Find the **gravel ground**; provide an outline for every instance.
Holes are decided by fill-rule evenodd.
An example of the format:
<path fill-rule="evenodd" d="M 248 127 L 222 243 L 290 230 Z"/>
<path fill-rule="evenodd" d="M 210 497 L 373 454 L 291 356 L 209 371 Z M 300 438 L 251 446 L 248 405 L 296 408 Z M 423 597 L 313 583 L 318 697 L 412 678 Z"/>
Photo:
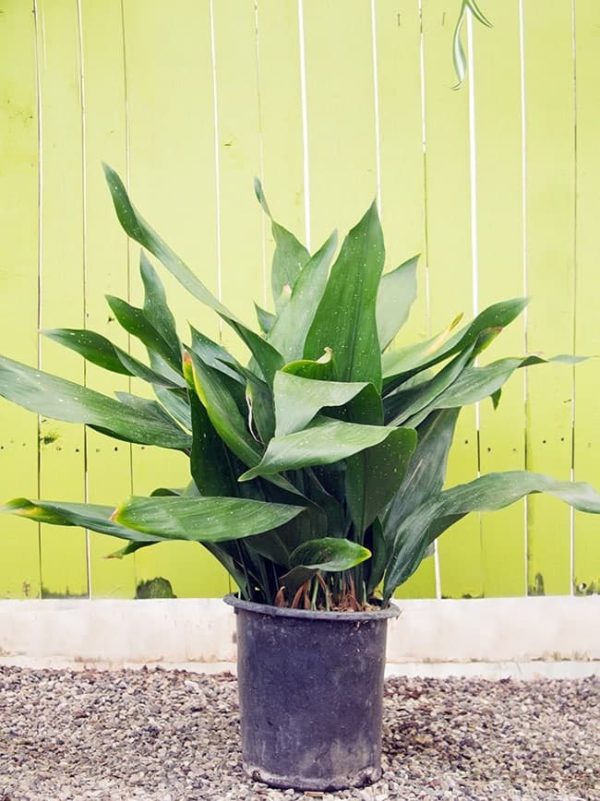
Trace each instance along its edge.
<path fill-rule="evenodd" d="M 272 790 L 247 778 L 242 772 L 238 744 L 238 715 L 235 678 L 230 674 L 205 675 L 163 670 L 121 671 L 84 671 L 30 670 L 0 667 L 0 801 L 214 801 L 277 801 L 355 799 L 362 801 L 441 799 L 555 801 L 600 801 L 600 683 L 599 679 L 519 681 L 392 678 L 385 683 L 384 778 L 370 788 L 325 794 Z"/>

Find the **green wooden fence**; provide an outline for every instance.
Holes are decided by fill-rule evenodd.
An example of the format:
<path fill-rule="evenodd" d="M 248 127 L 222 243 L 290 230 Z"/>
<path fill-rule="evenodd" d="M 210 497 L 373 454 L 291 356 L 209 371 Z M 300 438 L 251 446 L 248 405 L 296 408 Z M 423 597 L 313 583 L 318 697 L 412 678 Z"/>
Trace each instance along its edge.
<path fill-rule="evenodd" d="M 489 358 L 528 352 L 600 354 L 599 300 L 600 215 L 600 4 L 595 0 L 491 0 L 483 4 L 495 27 L 467 26 L 469 79 L 455 92 L 450 45 L 459 0 L 85 0 L 13 0 L 0 0 L 0 352 L 106 392 L 127 387 L 52 343 L 37 337 L 38 328 L 85 325 L 118 338 L 102 295 L 109 293 L 139 300 L 136 248 L 129 247 L 114 217 L 99 165 L 104 159 L 125 176 L 137 205 L 233 311 L 251 320 L 253 299 L 266 304 L 268 266 L 273 243 L 252 191 L 253 176 L 260 175 L 278 218 L 316 246 L 335 225 L 344 232 L 378 194 L 391 265 L 421 252 L 420 295 L 405 333 L 420 338 L 446 325 L 461 310 L 468 315 L 495 300 L 527 293 L 533 297 L 526 319 L 510 327 Z M 596 518 L 574 515 L 555 501 L 537 498 L 494 515 L 468 518 L 441 539 L 438 552 L 402 590 L 405 598 L 587 593 L 600 588 L 600 537 Z M 451 460 L 450 482 L 469 480 L 480 471 L 528 467 L 600 483 L 599 364 L 592 359 L 579 367 L 547 366 L 513 377 L 496 412 L 487 403 L 462 415 Z M 161 576 L 169 579 L 177 596 L 219 596 L 228 586 L 222 570 L 195 543 L 162 544 L 121 562 L 104 558 L 115 547 L 110 538 L 73 529 L 62 530 L 4 517 L 0 519 L 0 597 L 134 596 L 139 582 Z M 94 432 L 38 418 L 0 400 L 0 499 L 22 495 L 113 503 L 131 493 L 186 482 L 183 458 L 137 446 L 118 445 Z M 205 312 L 168 282 L 170 296 L 181 321 L 196 320 L 206 330 Z"/>

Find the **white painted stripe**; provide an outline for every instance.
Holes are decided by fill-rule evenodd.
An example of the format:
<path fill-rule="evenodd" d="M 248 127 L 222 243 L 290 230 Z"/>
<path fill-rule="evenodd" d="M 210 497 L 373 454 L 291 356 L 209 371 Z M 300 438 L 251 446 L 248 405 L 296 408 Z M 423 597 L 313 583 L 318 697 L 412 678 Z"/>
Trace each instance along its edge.
<path fill-rule="evenodd" d="M 375 0 L 371 0 L 371 28 L 373 83 L 374 105 L 375 145 L 376 169 L 376 186 L 378 207 L 380 216 L 383 214 L 382 197 L 381 143 L 380 117 L 379 96 L 378 65 L 377 32 L 376 7 Z"/>
<path fill-rule="evenodd" d="M 215 31 L 214 0 L 209 0 L 210 30 L 211 52 L 212 88 L 214 131 L 215 179 L 216 209 L 216 249 L 217 271 L 217 298 L 222 301 L 222 257 L 221 234 L 221 198 L 220 185 L 221 181 L 220 172 L 220 141 L 219 126 L 217 80 L 216 43 Z M 222 335 L 222 322 L 219 318 L 219 331 Z"/>
<path fill-rule="evenodd" d="M 302 117 L 303 161 L 304 205 L 305 227 L 305 242 L 307 249 L 311 250 L 310 176 L 309 163 L 308 117 L 307 96 L 306 59 L 304 21 L 304 11 L 303 0 L 298 0 L 298 19 L 300 66 L 300 82 Z"/>
<path fill-rule="evenodd" d="M 521 205 L 523 240 L 522 260 L 523 266 L 523 296 L 528 297 L 528 237 L 527 214 L 527 157 L 526 94 L 525 61 L 524 0 L 519 0 L 519 43 L 520 65 L 520 103 L 521 125 Z M 528 498 L 525 496 L 524 505 L 524 593 L 528 593 L 528 566 L 529 544 L 528 530 L 529 506 Z M 525 419 L 527 422 L 528 408 L 528 368 L 524 368 L 524 395 L 523 399 Z M 528 353 L 528 311 L 527 306 L 524 311 L 524 339 L 525 353 Z M 525 424 L 524 437 L 525 468 L 527 468 L 527 428 Z"/>

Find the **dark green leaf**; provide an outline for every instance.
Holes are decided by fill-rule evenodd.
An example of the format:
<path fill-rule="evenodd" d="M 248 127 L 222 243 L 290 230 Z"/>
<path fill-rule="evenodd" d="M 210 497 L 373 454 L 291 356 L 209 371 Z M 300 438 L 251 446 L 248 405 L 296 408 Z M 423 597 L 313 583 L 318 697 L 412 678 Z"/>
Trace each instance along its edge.
<path fill-rule="evenodd" d="M 243 417 L 240 412 L 232 390 L 232 385 L 224 375 L 203 362 L 196 353 L 192 353 L 193 373 L 196 392 L 207 412 L 209 418 L 217 433 L 230 450 L 245 464 L 252 467 L 260 462 L 261 454 L 260 446 L 252 436 Z"/>
<path fill-rule="evenodd" d="M 409 428 L 398 428 L 378 445 L 364 450 L 347 460 L 346 483 L 347 500 L 358 537 L 362 538 L 363 533 L 392 499 L 402 483 L 412 454 L 417 444 L 417 433 Z"/>
<path fill-rule="evenodd" d="M 290 564 L 294 567 L 300 567 L 331 572 L 339 572 L 347 570 L 370 558 L 371 554 L 369 550 L 355 542 L 341 538 L 324 537 L 324 538 L 312 540 L 303 544 L 290 555 Z"/>
<path fill-rule="evenodd" d="M 300 587 L 312 578 L 318 573 L 317 569 L 300 566 L 292 569 L 281 577 L 279 581 L 281 587 L 285 589 L 286 597 L 290 603 Z"/>
<path fill-rule="evenodd" d="M 54 419 L 75 423 L 83 423 L 114 434 L 127 441 L 176 449 L 188 449 L 191 445 L 191 438 L 172 421 L 163 420 L 142 410 L 134 412 L 123 403 L 71 382 L 34 369 L 0 356 L 0 395 L 32 411 Z"/>
<path fill-rule="evenodd" d="M 189 292 L 212 309 L 232 319 L 234 318 L 227 309 L 207 288 L 202 282 L 148 224 L 131 203 L 123 183 L 115 171 L 105 164 L 104 171 L 119 221 L 127 234 L 154 255 Z"/>
<path fill-rule="evenodd" d="M 186 390 L 182 389 L 173 389 L 155 384 L 153 386 L 155 394 L 161 404 L 178 423 L 188 431 L 192 431 L 191 416 L 190 409 Z"/>
<path fill-rule="evenodd" d="M 291 292 L 301 271 L 310 258 L 309 253 L 293 234 L 274 221 L 267 203 L 260 181 L 255 178 L 255 192 L 261 206 L 272 222 L 272 231 L 276 246 L 272 267 L 272 293 L 278 312 L 285 304 L 285 300 L 282 296 L 285 292 L 286 286 Z"/>
<path fill-rule="evenodd" d="M 303 354 L 306 337 L 315 315 L 316 310 L 321 300 L 327 281 L 329 266 L 337 245 L 337 235 L 334 233 L 304 267 L 296 282 L 289 300 L 281 310 L 268 335 L 268 340 L 283 356 L 286 361 L 300 359 Z"/>
<path fill-rule="evenodd" d="M 376 518 L 367 532 L 365 543 L 371 552 L 372 557 L 368 565 L 367 596 L 370 597 L 382 581 L 384 576 L 388 561 L 389 551 L 387 543 L 384 536 L 382 526 L 378 518 Z"/>
<path fill-rule="evenodd" d="M 254 303 L 258 323 L 261 330 L 265 335 L 268 335 L 272 329 L 277 317 L 278 316 L 262 308 Z"/>
<path fill-rule="evenodd" d="M 435 411 L 418 430 L 418 444 L 411 458 L 403 481 L 388 508 L 383 519 L 384 534 L 387 540 L 392 542 L 402 521 L 430 497 L 440 492 L 444 482 L 449 452 L 453 437 L 459 410 Z"/>
<path fill-rule="evenodd" d="M 504 358 L 483 367 L 470 366 L 458 377 L 456 381 L 435 400 L 435 408 L 447 408 L 460 407 L 478 402 L 489 396 L 494 396 L 516 369 L 529 366 L 554 362 L 573 364 L 583 360 L 582 358 L 561 355 L 547 359 L 534 356 L 519 358 Z"/>
<path fill-rule="evenodd" d="M 323 407 L 330 407 L 341 406 L 347 403 L 368 386 L 366 382 L 349 383 L 307 379 L 285 372 L 277 372 L 273 387 L 276 421 L 276 436 L 283 436 L 300 430 L 308 424 Z"/>
<path fill-rule="evenodd" d="M 155 329 L 146 316 L 144 310 L 135 307 L 123 300 L 114 296 L 106 295 L 110 307 L 115 316 L 124 329 L 141 341 L 149 351 L 157 352 L 176 371 L 181 371 L 181 353 L 172 348 L 172 344 L 166 342 L 160 333 Z"/>
<path fill-rule="evenodd" d="M 156 541 L 154 537 L 129 529 L 113 521 L 111 517 L 114 511 L 114 507 L 89 504 L 55 502 L 39 500 L 29 500 L 25 498 L 17 498 L 0 507 L 0 513 L 11 513 L 38 523 L 66 526 L 77 526 L 101 533 L 141 543 L 151 544 Z"/>
<path fill-rule="evenodd" d="M 377 293 L 384 262 L 384 250 L 383 239 L 375 202 L 354 229 L 347 236 L 332 270 L 324 293 L 307 336 L 304 354 L 305 358 L 318 359 L 327 347 L 332 349 L 335 355 L 335 378 L 344 381 L 367 381 L 373 383 L 377 389 L 381 389 L 381 361 L 376 318 Z"/>
<path fill-rule="evenodd" d="M 438 372 L 432 379 L 419 384 L 414 388 L 398 391 L 385 399 L 386 413 L 386 418 L 393 409 L 394 415 L 389 424 L 394 425 L 400 425 L 404 424 L 411 427 L 417 427 L 435 407 L 435 400 L 454 383 L 476 356 L 475 346 L 471 344 Z"/>
<path fill-rule="evenodd" d="M 285 436 L 272 438 L 260 463 L 239 477 L 241 482 L 261 475 L 265 476 L 314 465 L 331 464 L 380 443 L 397 430 L 391 427 L 362 425 L 323 418 L 316 420 L 308 429 Z"/>
<path fill-rule="evenodd" d="M 396 534 L 392 556 L 385 580 L 384 597 L 389 599 L 396 587 L 402 583 L 415 571 L 431 543 L 444 531 L 470 512 L 494 511 L 506 507 L 528 494 L 543 492 L 557 497 L 580 511 L 600 514 L 600 494 L 588 484 L 560 481 L 544 475 L 522 471 L 512 471 L 485 475 L 469 483 L 449 489 L 428 499 L 403 520 Z"/>
<path fill-rule="evenodd" d="M 456 318 L 448 329 L 427 342 L 386 353 L 383 358 L 384 378 L 389 379 L 406 375 L 410 376 L 416 372 L 427 369 L 476 343 L 482 335 L 490 331 L 498 332 L 515 320 L 528 303 L 528 298 L 517 298 L 495 304 L 485 309 L 469 324 L 451 336 L 448 336 L 461 317 Z M 386 386 L 391 383 L 387 381 Z"/>
<path fill-rule="evenodd" d="M 210 420 L 208 413 L 194 392 L 190 389 L 190 403 L 193 440 L 190 459 L 190 466 L 191 474 L 200 493 L 204 496 L 234 496 L 238 495 L 236 477 L 233 472 L 229 453 Z"/>
<path fill-rule="evenodd" d="M 173 314 L 168 306 L 164 287 L 151 263 L 142 250 L 140 257 L 140 271 L 145 291 L 143 311 L 147 319 L 154 328 L 170 346 L 175 353 L 180 353 L 180 343 Z"/>
<path fill-rule="evenodd" d="M 273 529 L 285 523 L 304 511 L 303 507 L 256 501 L 239 498 L 213 497 L 185 498 L 181 497 L 161 498 L 134 497 L 118 507 L 113 516 L 115 522 L 134 530 L 168 539 L 179 539 L 203 542 L 218 542 L 239 539 Z"/>
<path fill-rule="evenodd" d="M 245 381 L 241 374 L 240 365 L 238 361 L 223 347 L 195 329 L 194 327 L 190 326 L 192 335 L 192 349 L 197 355 L 203 363 L 243 385 Z"/>

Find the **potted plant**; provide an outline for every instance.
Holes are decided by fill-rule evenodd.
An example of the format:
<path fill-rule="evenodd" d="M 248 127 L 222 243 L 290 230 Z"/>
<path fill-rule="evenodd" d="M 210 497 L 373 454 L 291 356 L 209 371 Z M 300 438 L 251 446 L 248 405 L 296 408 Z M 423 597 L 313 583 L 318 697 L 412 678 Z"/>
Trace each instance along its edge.
<path fill-rule="evenodd" d="M 227 599 L 237 613 L 243 758 L 250 774 L 276 786 L 310 789 L 341 788 L 365 783 L 380 776 L 381 710 L 387 620 L 398 612 L 390 602 L 395 590 L 415 571 L 440 534 L 469 512 L 499 509 L 532 492 L 547 492 L 588 513 L 600 513 L 600 496 L 591 487 L 522 471 L 485 475 L 465 485 L 443 489 L 448 454 L 460 408 L 488 397 L 497 405 L 503 384 L 515 369 L 544 362 L 537 356 L 505 359 L 477 367 L 476 358 L 523 309 L 527 300 L 515 299 L 492 305 L 462 328 L 458 317 L 446 330 L 427 341 L 390 349 L 416 294 L 416 258 L 384 273 L 384 243 L 375 203 L 345 238 L 338 253 L 335 233 L 312 255 L 289 231 L 272 221 L 275 249 L 272 274 L 274 313 L 256 307 L 261 334 L 246 326 L 219 301 L 137 212 L 114 170 L 104 168 L 118 217 L 127 234 L 142 246 L 140 269 L 146 297 L 141 309 L 113 296 L 107 299 L 115 319 L 147 348 L 148 363 L 138 360 L 91 330 L 56 329 L 43 333 L 105 369 L 148 381 L 155 393 L 155 401 L 120 392 L 114 399 L 1 356 L 0 395 L 44 416 L 86 425 L 117 439 L 183 451 L 189 458 L 190 482 L 184 489 L 157 489 L 151 497 L 132 497 L 115 507 L 18 498 L 7 503 L 3 510 L 46 523 L 80 526 L 127 540 L 118 557 L 164 540 L 193 540 L 205 546 L 227 569 L 240 591 Z M 160 280 L 145 251 L 155 256 L 187 289 L 237 333 L 252 356 L 246 365 L 195 328 L 181 341 Z M 271 215 L 259 183 L 256 193 L 265 213 Z"/>

